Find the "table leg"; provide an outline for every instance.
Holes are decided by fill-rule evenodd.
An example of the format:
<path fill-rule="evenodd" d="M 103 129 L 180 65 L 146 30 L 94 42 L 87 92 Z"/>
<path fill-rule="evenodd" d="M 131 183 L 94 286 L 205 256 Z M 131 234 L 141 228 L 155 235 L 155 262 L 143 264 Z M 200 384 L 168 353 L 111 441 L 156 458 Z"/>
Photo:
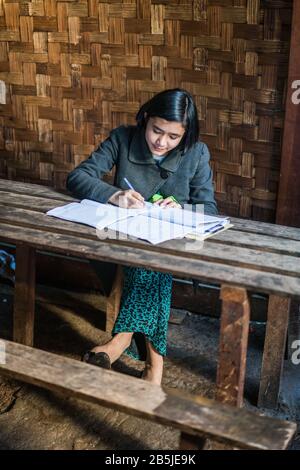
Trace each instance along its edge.
<path fill-rule="evenodd" d="M 236 406 L 241 407 L 243 403 L 244 383 L 245 379 L 246 361 L 250 313 L 249 301 L 246 289 L 227 285 L 221 285 L 221 291 L 222 307 L 220 336 L 219 357 L 217 372 L 217 399 L 222 402 Z"/>
<path fill-rule="evenodd" d="M 111 292 L 107 299 L 106 310 L 106 324 L 105 331 L 110 332 L 112 331 L 115 322 L 119 312 L 122 293 L 123 287 L 123 273 L 122 266 L 118 265 L 116 272 L 116 274 Z"/>
<path fill-rule="evenodd" d="M 295 340 L 298 341 L 300 340 L 300 304 L 298 300 L 293 300 L 291 301 L 289 317 L 288 334 L 288 348 L 287 350 L 288 354 L 288 358 L 291 362 L 292 356 L 295 351 L 293 344 Z"/>
<path fill-rule="evenodd" d="M 14 297 L 14 306 L 13 339 L 16 342 L 29 346 L 33 346 L 34 323 L 35 303 L 35 249 L 24 245 L 16 246 L 16 275 Z"/>
<path fill-rule="evenodd" d="M 277 408 L 284 357 L 289 314 L 290 302 L 290 298 L 270 295 L 269 299 L 268 312 L 265 340 L 262 364 L 260 385 L 258 401 L 258 406 L 273 409 Z"/>

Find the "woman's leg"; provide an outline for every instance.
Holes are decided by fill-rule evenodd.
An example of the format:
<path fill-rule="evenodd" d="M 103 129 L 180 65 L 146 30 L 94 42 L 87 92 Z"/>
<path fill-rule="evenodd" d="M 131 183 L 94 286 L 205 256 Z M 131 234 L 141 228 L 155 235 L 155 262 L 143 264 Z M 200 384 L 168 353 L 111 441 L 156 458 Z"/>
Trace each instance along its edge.
<path fill-rule="evenodd" d="M 145 380 L 158 385 L 161 385 L 162 378 L 163 372 L 163 356 L 156 351 L 152 345 L 150 341 L 146 341 L 147 353 L 147 357 L 144 371 L 142 377 Z"/>
<path fill-rule="evenodd" d="M 115 362 L 130 345 L 133 333 L 129 332 L 122 332 L 117 334 L 107 343 L 103 345 L 94 347 L 91 351 L 96 353 L 101 352 L 105 352 L 109 357 L 111 363 Z"/>
<path fill-rule="evenodd" d="M 163 364 L 163 357 L 166 353 L 166 341 L 168 321 L 170 310 L 170 306 L 172 283 L 172 276 L 168 274 L 164 274 L 140 268 L 124 267 L 124 284 L 121 302 L 120 311 L 112 332 L 113 338 L 108 343 L 94 347 L 91 352 L 104 352 L 109 355 L 111 363 L 118 359 L 124 352 L 135 359 L 146 360 L 147 348 L 148 348 L 149 370 L 146 376 L 160 383 L 161 379 Z M 150 344 L 146 346 L 145 337 Z M 133 334 L 135 341 L 132 341 Z"/>

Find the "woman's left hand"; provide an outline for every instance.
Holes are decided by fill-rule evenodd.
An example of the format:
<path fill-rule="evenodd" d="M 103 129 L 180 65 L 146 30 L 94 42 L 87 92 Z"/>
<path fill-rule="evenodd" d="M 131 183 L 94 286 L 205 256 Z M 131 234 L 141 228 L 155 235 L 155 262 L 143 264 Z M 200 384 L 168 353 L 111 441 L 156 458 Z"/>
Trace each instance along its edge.
<path fill-rule="evenodd" d="M 160 207 L 167 208 L 177 208 L 182 209 L 182 206 L 178 203 L 174 201 L 171 197 L 168 197 L 164 199 L 161 199 L 155 202 L 154 205 L 159 205 Z"/>

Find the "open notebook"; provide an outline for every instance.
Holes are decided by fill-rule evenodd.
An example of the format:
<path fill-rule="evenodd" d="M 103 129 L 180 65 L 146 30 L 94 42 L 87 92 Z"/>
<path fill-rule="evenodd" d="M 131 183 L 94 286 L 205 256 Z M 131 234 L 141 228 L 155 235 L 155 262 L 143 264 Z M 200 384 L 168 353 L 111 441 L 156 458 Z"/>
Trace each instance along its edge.
<path fill-rule="evenodd" d="M 58 207 L 47 212 L 48 215 L 71 221 L 85 224 L 94 227 L 98 230 L 102 230 L 106 228 L 128 235 L 146 240 L 154 244 L 160 243 L 171 239 L 184 237 L 189 234 L 210 234 L 215 230 L 220 230 L 229 223 L 230 219 L 206 215 L 199 212 L 174 208 L 164 209 L 147 202 L 143 209 L 126 209 L 110 204 L 102 204 L 91 200 L 85 199 L 78 203 L 71 203 L 64 206 Z"/>

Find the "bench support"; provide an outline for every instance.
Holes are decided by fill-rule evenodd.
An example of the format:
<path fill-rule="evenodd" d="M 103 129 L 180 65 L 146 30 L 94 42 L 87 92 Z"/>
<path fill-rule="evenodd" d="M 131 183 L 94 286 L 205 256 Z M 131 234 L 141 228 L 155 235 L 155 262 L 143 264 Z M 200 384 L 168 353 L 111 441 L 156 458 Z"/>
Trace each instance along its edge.
<path fill-rule="evenodd" d="M 110 332 L 112 331 L 115 322 L 119 312 L 123 287 L 123 273 L 122 266 L 118 264 L 117 268 L 116 273 L 110 295 L 109 295 L 107 299 L 106 310 L 106 322 L 105 331 Z"/>
<path fill-rule="evenodd" d="M 182 450 L 203 450 L 205 445 L 207 441 L 207 439 L 203 437 L 203 438 L 182 432 L 181 432 L 180 436 L 179 445 L 179 449 Z"/>
<path fill-rule="evenodd" d="M 34 325 L 35 303 L 35 249 L 32 248 L 25 245 L 17 245 L 16 250 L 16 274 L 14 300 L 13 338 L 14 341 L 29 346 L 33 346 Z"/>
<path fill-rule="evenodd" d="M 243 403 L 243 397 L 245 376 L 250 312 L 248 297 L 246 289 L 222 284 L 221 291 L 222 306 L 220 340 L 218 368 L 217 369 L 217 399 L 222 402 L 241 407 Z"/>
<path fill-rule="evenodd" d="M 270 295 L 269 300 L 264 349 L 262 364 L 261 376 L 258 403 L 259 407 L 274 409 L 277 407 L 282 373 L 289 316 L 290 300 L 289 298 Z"/>

